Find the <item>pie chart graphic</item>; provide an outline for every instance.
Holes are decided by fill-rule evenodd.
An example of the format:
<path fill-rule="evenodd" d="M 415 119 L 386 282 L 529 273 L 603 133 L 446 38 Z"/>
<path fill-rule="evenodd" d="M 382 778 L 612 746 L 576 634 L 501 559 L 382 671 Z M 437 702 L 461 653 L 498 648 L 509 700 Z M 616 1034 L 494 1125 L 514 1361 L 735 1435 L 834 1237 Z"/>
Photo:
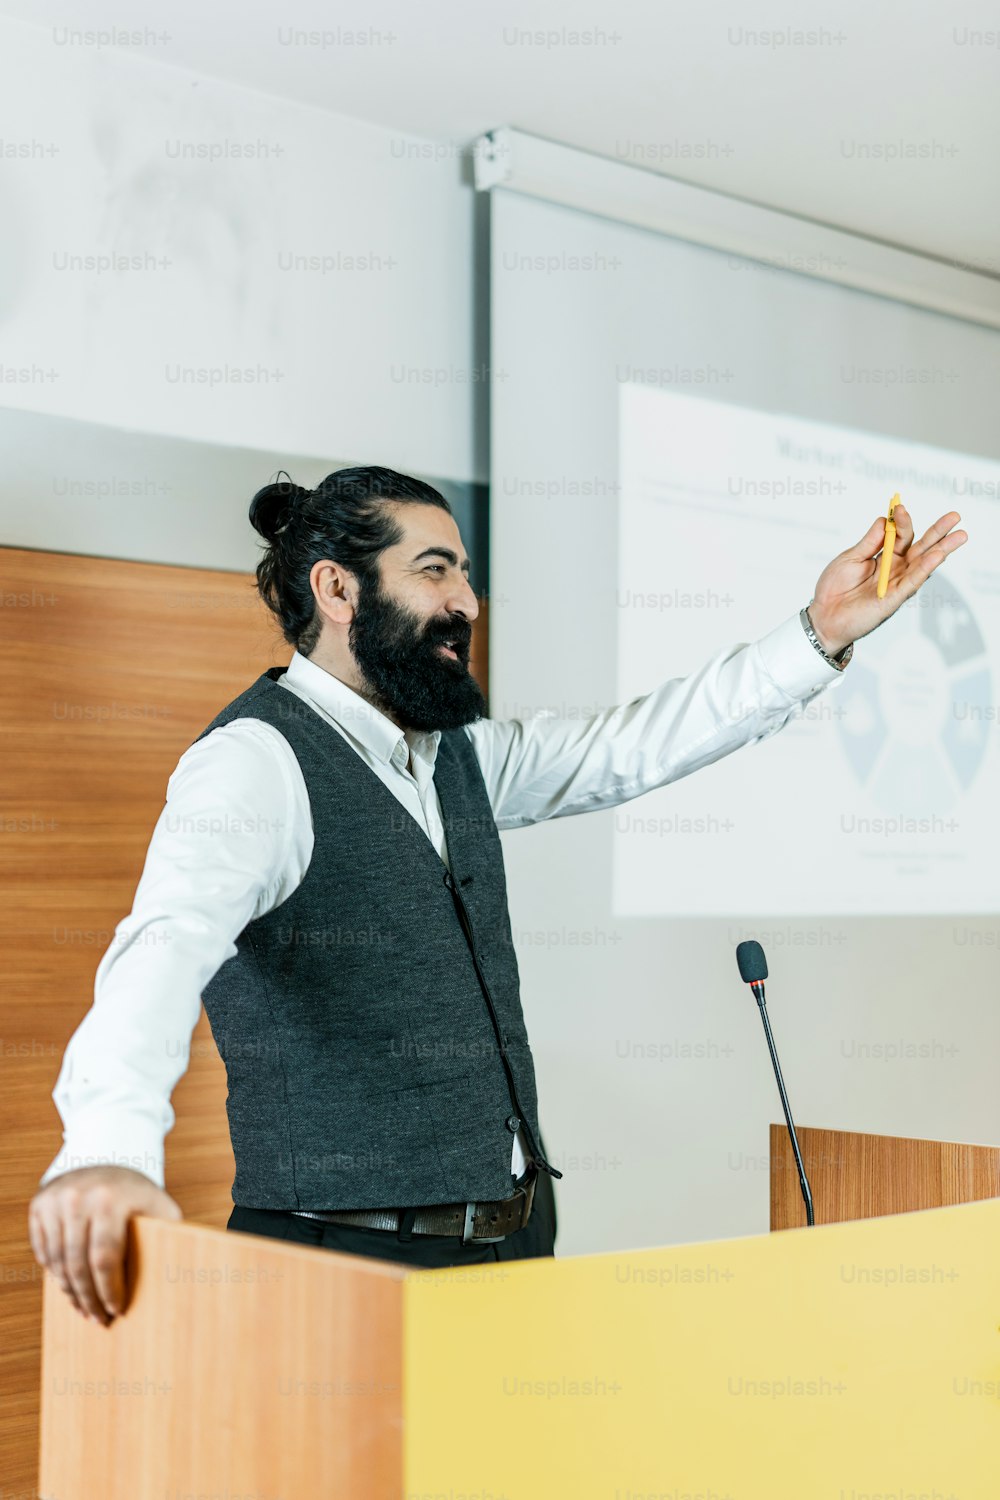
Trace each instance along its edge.
<path fill-rule="evenodd" d="M 838 699 L 837 729 L 841 747 L 854 777 L 879 807 L 910 817 L 925 817 L 954 808 L 971 787 L 984 760 L 997 717 L 984 638 L 970 606 L 954 585 L 936 573 L 913 599 L 857 647 L 862 659 L 849 664 Z"/>

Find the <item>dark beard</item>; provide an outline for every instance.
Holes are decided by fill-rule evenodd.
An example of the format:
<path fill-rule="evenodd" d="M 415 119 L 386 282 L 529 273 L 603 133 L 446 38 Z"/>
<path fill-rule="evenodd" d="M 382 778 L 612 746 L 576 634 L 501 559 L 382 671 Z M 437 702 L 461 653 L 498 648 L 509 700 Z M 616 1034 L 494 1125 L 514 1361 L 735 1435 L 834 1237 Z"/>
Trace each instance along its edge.
<path fill-rule="evenodd" d="M 357 609 L 349 631 L 349 645 L 362 675 L 365 695 L 380 710 L 403 727 L 426 732 L 458 728 L 487 715 L 487 703 L 478 684 L 468 669 L 472 630 L 470 622 L 460 615 L 423 622 L 385 593 L 378 579 L 362 583 Z M 437 649 L 446 639 L 451 641 L 459 659 L 455 661 Z"/>

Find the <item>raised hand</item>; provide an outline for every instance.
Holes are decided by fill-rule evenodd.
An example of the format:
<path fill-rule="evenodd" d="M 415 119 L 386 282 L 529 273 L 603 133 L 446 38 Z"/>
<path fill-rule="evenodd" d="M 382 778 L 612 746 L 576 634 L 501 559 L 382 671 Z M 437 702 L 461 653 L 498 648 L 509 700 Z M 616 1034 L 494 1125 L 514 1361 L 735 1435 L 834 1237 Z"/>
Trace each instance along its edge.
<path fill-rule="evenodd" d="M 820 576 L 808 611 L 815 631 L 825 649 L 834 655 L 876 628 L 914 595 L 945 558 L 969 540 L 964 530 L 953 530 L 961 518 L 958 512 L 949 512 L 932 525 L 918 541 L 914 541 L 913 521 L 902 503 L 897 503 L 893 515 L 897 530 L 886 597 L 877 599 L 877 583 L 885 526 L 885 516 L 878 518 L 857 544 L 833 558 Z"/>

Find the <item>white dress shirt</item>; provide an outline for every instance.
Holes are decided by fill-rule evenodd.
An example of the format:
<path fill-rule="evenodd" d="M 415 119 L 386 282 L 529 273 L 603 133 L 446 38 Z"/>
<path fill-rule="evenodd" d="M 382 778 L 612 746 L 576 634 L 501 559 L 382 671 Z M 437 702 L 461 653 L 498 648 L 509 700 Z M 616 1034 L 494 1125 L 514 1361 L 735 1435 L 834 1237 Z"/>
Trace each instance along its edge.
<path fill-rule="evenodd" d="M 304 877 L 314 845 L 310 806 L 302 772 L 291 746 L 275 727 L 246 717 L 218 728 L 185 750 L 168 781 L 166 803 L 153 832 L 131 913 L 120 922 L 96 972 L 94 1001 L 68 1043 L 52 1096 L 64 1125 L 63 1146 L 40 1180 L 43 1185 L 67 1170 L 101 1163 L 132 1167 L 164 1187 L 164 1138 L 175 1122 L 170 1095 L 186 1069 L 204 987 L 236 949 L 235 940 L 247 924 L 286 901 Z M 494 818 L 500 831 L 622 804 L 776 732 L 813 696 L 842 675 L 813 648 L 796 615 L 758 641 L 721 651 L 698 671 L 587 719 L 480 720 L 465 727 L 481 767 Z M 404 731 L 333 675 L 296 652 L 281 681 L 334 727 L 414 818 L 447 863 L 445 834 L 433 774 L 440 732 Z M 525 1162 L 519 1133 L 513 1142 L 512 1173 L 519 1176 Z"/>

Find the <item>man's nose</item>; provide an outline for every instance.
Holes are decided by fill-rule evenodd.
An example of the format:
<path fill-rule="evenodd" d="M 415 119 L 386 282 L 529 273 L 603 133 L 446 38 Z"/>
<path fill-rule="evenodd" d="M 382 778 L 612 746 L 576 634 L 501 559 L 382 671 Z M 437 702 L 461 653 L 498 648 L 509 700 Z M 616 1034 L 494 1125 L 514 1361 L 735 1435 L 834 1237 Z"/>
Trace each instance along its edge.
<path fill-rule="evenodd" d="M 463 579 L 462 583 L 458 585 L 449 599 L 447 606 L 449 614 L 462 614 L 471 624 L 479 615 L 479 604 L 475 593 L 467 579 Z"/>

